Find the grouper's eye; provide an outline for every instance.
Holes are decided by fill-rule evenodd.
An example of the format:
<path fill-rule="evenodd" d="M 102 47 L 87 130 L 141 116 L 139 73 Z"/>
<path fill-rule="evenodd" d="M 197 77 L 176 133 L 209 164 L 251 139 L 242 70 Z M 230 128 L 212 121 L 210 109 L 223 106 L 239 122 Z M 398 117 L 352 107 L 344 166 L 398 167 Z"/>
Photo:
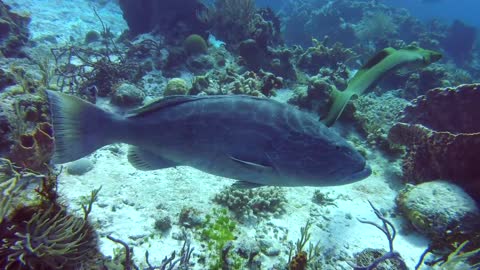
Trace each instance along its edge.
<path fill-rule="evenodd" d="M 335 145 L 335 148 L 337 151 L 340 150 L 340 146 L 339 145 Z"/>

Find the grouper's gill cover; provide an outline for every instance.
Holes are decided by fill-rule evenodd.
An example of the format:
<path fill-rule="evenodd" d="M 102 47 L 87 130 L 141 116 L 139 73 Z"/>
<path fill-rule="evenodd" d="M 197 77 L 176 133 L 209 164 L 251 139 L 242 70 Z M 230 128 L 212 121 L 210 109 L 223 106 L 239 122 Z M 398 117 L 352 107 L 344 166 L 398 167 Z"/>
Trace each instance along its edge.
<path fill-rule="evenodd" d="M 307 186 L 335 185 L 347 183 L 365 178 L 371 173 L 362 156 L 342 138 L 319 122 L 314 117 L 291 106 L 268 99 L 245 96 L 177 96 L 167 98 L 141 108 L 129 117 L 123 117 L 106 112 L 77 98 L 51 91 L 47 91 L 51 107 L 55 135 L 58 146 L 55 151 L 54 162 L 68 162 L 82 157 L 104 145 L 116 142 L 123 142 L 132 145 L 128 157 L 134 167 L 144 170 L 164 168 L 181 165 L 188 165 L 209 173 L 239 180 L 243 183 L 255 185 Z"/>

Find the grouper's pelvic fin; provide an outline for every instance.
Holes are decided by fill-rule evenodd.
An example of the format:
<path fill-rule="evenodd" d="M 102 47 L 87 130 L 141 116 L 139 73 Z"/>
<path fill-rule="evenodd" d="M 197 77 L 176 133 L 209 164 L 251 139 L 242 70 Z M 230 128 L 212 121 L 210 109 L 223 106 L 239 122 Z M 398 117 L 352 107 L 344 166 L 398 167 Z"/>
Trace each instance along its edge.
<path fill-rule="evenodd" d="M 144 170 L 144 171 L 161 169 L 166 168 L 175 167 L 179 165 L 174 162 L 160 156 L 146 149 L 143 149 L 136 146 L 130 146 L 128 153 L 128 160 L 133 167 L 139 170 Z"/>
<path fill-rule="evenodd" d="M 52 159 L 53 163 L 64 163 L 79 159 L 93 152 L 97 149 L 107 144 L 111 143 L 108 132 L 114 129 L 116 115 L 107 112 L 79 98 L 54 91 L 46 90 L 49 102 L 55 141 L 55 150 Z"/>

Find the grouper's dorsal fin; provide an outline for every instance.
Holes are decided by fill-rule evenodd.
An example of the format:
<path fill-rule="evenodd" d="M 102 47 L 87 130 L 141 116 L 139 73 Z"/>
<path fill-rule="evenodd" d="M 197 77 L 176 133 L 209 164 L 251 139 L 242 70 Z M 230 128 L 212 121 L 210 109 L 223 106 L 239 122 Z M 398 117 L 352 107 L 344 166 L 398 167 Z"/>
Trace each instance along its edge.
<path fill-rule="evenodd" d="M 387 57 L 397 51 L 393 48 L 389 47 L 380 51 L 371 58 L 369 59 L 367 63 L 363 65 L 361 69 L 358 71 L 361 72 L 362 70 L 366 70 L 376 65 L 386 58 Z"/>
<path fill-rule="evenodd" d="M 177 96 L 170 96 L 153 101 L 146 105 L 137 109 L 130 111 L 128 115 L 129 118 L 134 118 L 140 116 L 144 116 L 147 114 L 161 110 L 184 103 L 196 101 L 202 99 L 208 98 L 208 96 L 197 96 L 179 95 Z"/>

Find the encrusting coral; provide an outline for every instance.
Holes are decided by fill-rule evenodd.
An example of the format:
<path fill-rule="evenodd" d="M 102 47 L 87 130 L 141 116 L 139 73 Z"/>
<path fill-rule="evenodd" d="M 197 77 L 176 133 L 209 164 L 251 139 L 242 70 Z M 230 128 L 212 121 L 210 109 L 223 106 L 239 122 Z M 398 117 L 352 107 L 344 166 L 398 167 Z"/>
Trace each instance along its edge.
<path fill-rule="evenodd" d="M 312 39 L 313 46 L 309 48 L 303 53 L 300 56 L 297 63 L 298 67 L 310 74 L 317 74 L 322 67 L 336 68 L 340 63 L 344 63 L 355 56 L 355 53 L 350 49 L 344 48 L 342 44 L 337 42 L 332 47 L 328 47 L 326 44 L 328 40 L 319 41 L 315 39 Z"/>
<path fill-rule="evenodd" d="M 248 189 L 242 189 L 228 188 L 219 193 L 215 196 L 214 201 L 222 205 L 227 207 L 237 215 L 240 219 L 246 219 L 256 217 L 264 217 L 272 214 L 277 215 L 283 213 L 286 202 L 285 192 L 281 188 L 265 187 L 266 188 Z"/>

